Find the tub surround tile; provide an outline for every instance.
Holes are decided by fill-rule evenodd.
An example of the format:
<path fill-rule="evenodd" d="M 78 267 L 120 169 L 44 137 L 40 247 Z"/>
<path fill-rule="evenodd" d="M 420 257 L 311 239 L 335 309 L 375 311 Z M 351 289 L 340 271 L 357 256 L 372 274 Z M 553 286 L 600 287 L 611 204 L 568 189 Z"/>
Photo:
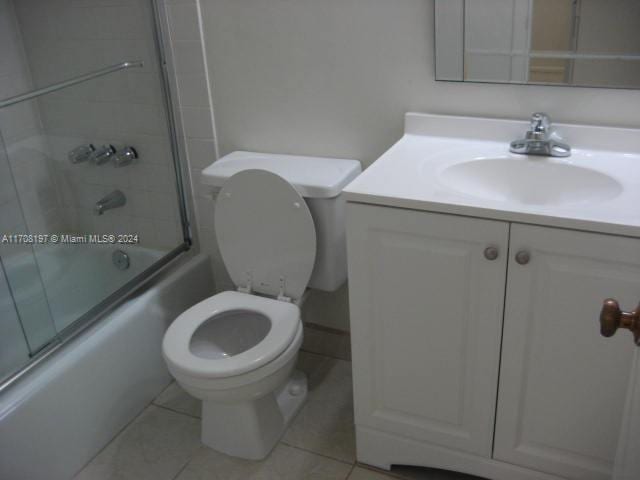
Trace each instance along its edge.
<path fill-rule="evenodd" d="M 294 420 L 284 436 L 283 443 L 324 455 L 342 461 L 355 462 L 355 440 L 352 395 L 351 363 L 344 361 L 301 351 L 297 367 L 307 374 L 309 385 L 309 396 L 305 405 Z"/>
<path fill-rule="evenodd" d="M 177 478 L 177 480 L 339 480 L 345 480 L 352 469 L 351 465 L 281 444 L 280 443 L 264 461 L 253 461 L 234 458 L 204 447 L 200 449 Z"/>
<path fill-rule="evenodd" d="M 76 476 L 76 480 L 100 480 L 104 479 L 123 480 L 172 480 L 200 447 L 199 420 L 154 406 L 150 406 L 124 430 Z"/>

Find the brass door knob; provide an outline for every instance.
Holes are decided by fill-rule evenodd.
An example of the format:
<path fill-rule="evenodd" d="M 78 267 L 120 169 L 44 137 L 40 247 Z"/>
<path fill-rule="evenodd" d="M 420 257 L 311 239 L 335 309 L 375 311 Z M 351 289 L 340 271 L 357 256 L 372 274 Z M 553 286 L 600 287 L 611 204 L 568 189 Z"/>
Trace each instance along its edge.
<path fill-rule="evenodd" d="M 626 312 L 621 310 L 618 302 L 613 299 L 608 299 L 604 301 L 600 316 L 601 334 L 605 337 L 610 337 L 614 335 L 619 328 L 629 329 L 633 334 L 635 343 L 640 346 L 640 304 L 634 311 Z"/>
<path fill-rule="evenodd" d="M 526 250 L 522 250 L 518 252 L 517 253 L 515 257 L 516 262 L 520 265 L 526 265 L 530 262 L 531 256 L 530 252 Z"/>

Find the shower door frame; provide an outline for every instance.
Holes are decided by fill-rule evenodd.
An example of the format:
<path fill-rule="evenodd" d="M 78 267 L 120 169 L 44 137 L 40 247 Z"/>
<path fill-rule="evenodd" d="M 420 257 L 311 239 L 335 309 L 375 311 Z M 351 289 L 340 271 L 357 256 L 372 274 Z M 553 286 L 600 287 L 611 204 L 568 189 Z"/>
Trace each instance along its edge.
<path fill-rule="evenodd" d="M 187 165 L 183 158 L 184 147 L 181 143 L 184 137 L 182 126 L 176 114 L 180 107 L 172 92 L 176 85 L 172 79 L 170 70 L 174 64 L 169 49 L 164 43 L 168 35 L 168 26 L 166 22 L 166 11 L 162 0 L 148 0 L 151 7 L 152 24 L 156 58 L 158 62 L 161 79 L 162 99 L 171 151 L 181 225 L 183 242 L 154 263 L 63 329 L 42 348 L 21 368 L 4 379 L 0 383 L 0 394 L 24 377 L 64 346 L 103 319 L 149 284 L 153 279 L 166 270 L 166 267 L 193 247 L 194 227 L 189 219 L 193 218 L 193 209 L 190 184 L 184 180 L 189 176 Z M 28 99 L 29 92 L 19 96 Z M 75 83 L 69 83 L 69 87 Z"/>

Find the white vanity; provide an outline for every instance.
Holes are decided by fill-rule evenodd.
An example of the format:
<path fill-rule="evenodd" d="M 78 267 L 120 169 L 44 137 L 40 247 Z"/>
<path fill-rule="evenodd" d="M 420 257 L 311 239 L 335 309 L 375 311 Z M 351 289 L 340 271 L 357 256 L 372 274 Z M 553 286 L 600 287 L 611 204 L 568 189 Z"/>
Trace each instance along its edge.
<path fill-rule="evenodd" d="M 346 188 L 350 300 L 358 461 L 387 469 L 395 463 L 450 469 L 498 480 L 552 479 L 593 480 L 611 479 L 636 347 L 628 330 L 609 338 L 602 337 L 598 319 L 604 299 L 614 296 L 626 309 L 635 308 L 640 296 L 640 130 L 558 125 L 564 141 L 574 148 L 570 158 L 531 157 L 509 153 L 509 143 L 527 131 L 528 122 L 407 114 L 405 136 Z"/>

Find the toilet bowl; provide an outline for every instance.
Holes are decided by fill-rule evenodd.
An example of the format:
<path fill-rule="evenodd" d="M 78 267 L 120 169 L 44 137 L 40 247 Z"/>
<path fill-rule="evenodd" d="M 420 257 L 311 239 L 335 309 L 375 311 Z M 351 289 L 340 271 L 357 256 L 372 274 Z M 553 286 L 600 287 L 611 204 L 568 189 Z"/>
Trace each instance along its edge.
<path fill-rule="evenodd" d="M 202 440 L 204 444 L 229 455 L 250 459 L 262 459 L 271 451 L 305 401 L 307 394 L 306 376 L 294 369 L 303 334 L 299 305 L 315 271 L 314 285 L 338 288 L 347 275 L 345 265 L 329 263 L 331 247 L 341 259 L 344 248 L 344 229 L 339 228 L 343 203 L 337 196 L 341 188 L 361 170 L 355 161 L 325 159 L 321 162 L 295 157 L 243 153 L 217 162 L 208 169 L 215 177 L 224 179 L 215 204 L 214 223 L 221 258 L 238 290 L 219 293 L 193 306 L 177 317 L 165 334 L 162 349 L 169 371 L 186 391 L 203 402 L 202 417 Z M 240 162 L 260 165 L 305 181 L 292 184 L 274 171 L 252 168 L 241 169 L 227 175 L 230 158 L 233 166 Z M 313 218 L 303 194 L 310 191 L 321 201 L 315 208 L 322 214 Z M 317 227 L 321 230 L 322 257 L 317 259 Z"/>
<path fill-rule="evenodd" d="M 294 304 L 238 292 L 222 292 L 195 305 L 180 315 L 172 324 L 164 337 L 163 352 L 170 372 L 187 392 L 203 401 L 202 418 L 202 443 L 226 454 L 252 459 L 261 459 L 267 455 L 305 401 L 307 393 L 306 380 L 303 374 L 293 372 L 303 335 L 299 308 Z"/>

